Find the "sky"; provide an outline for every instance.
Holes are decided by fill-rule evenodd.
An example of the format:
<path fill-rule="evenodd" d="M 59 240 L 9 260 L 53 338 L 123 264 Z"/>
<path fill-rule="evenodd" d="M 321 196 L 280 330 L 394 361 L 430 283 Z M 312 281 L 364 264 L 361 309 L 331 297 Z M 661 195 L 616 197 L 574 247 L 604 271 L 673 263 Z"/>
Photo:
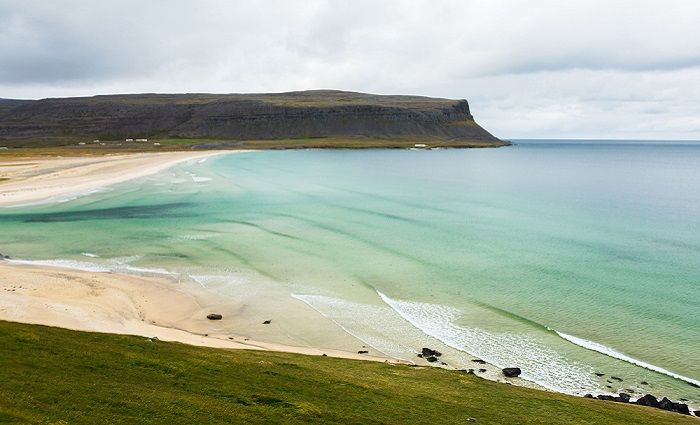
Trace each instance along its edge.
<path fill-rule="evenodd" d="M 339 0 L 265 1 L 93 0 L 78 1 L 0 0 L 0 98 L 38 98 L 120 93 L 166 93 L 203 92 L 222 93 L 275 92 L 325 88 L 385 94 L 406 94 L 468 99 L 476 120 L 497 136 L 507 138 L 700 139 L 700 0 L 631 1 L 563 0 L 348 1 Z"/>

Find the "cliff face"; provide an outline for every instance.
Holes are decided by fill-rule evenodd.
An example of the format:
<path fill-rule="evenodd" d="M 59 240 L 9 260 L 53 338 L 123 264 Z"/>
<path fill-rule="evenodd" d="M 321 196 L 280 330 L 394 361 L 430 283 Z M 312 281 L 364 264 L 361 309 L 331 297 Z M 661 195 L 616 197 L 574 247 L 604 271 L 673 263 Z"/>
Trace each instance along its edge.
<path fill-rule="evenodd" d="M 45 99 L 34 101 L 0 100 L 0 139 L 10 140 L 15 139 L 86 138 L 115 139 L 146 137 L 216 138 L 238 140 L 299 138 L 306 137 L 360 136 L 391 138 L 433 138 L 445 141 L 455 140 L 492 141 L 496 144 L 497 139 L 477 124 L 472 117 L 467 101 L 409 96 L 385 96 L 336 91 L 321 90 L 275 94 L 184 94 L 164 95 L 156 94 L 100 96 L 81 98 Z"/>

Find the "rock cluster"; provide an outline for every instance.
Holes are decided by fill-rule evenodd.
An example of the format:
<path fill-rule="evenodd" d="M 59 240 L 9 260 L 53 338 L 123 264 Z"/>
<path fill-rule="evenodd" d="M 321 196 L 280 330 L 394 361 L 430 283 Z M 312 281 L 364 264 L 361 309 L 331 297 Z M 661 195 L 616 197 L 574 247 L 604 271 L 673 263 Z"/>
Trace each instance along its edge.
<path fill-rule="evenodd" d="M 662 409 L 664 410 L 671 411 L 687 415 L 690 415 L 690 409 L 686 404 L 672 401 L 664 396 L 660 401 L 654 396 L 650 394 L 647 394 L 632 402 L 630 394 L 621 393 L 616 396 L 612 395 L 602 394 L 594 397 L 590 394 L 587 394 L 583 397 L 590 398 L 596 398 L 601 400 L 625 403 L 632 403 L 639 405 Z M 698 414 L 696 411 L 696 417 Z"/>
<path fill-rule="evenodd" d="M 424 347 L 420 350 L 422 351 L 416 355 L 420 358 L 424 358 L 427 362 L 434 363 L 438 361 L 440 356 L 443 354 L 439 352 L 439 351 Z"/>

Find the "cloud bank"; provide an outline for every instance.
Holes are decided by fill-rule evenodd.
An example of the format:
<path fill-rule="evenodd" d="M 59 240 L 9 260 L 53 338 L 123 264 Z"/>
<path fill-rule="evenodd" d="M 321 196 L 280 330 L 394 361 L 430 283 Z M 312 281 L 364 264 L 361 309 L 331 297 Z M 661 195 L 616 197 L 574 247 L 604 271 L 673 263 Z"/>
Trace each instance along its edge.
<path fill-rule="evenodd" d="M 499 136 L 507 138 L 530 137 L 700 139 L 700 4 L 695 1 L 486 1 L 342 1 L 320 0 L 292 1 L 71 1 L 39 2 L 0 0 L 0 98 L 32 98 L 138 92 L 263 92 L 329 88 L 378 93 L 399 93 L 469 99 L 477 120 Z"/>

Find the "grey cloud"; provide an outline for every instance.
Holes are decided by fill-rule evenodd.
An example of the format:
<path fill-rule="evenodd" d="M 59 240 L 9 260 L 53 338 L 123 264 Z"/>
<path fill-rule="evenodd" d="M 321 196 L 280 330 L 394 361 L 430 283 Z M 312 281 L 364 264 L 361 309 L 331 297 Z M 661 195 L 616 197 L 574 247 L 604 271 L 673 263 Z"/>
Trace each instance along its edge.
<path fill-rule="evenodd" d="M 700 75 L 700 27 L 696 23 L 700 5 L 692 0 L 562 2 L 553 0 L 525 1 L 462 0 L 356 1 L 309 0 L 305 1 L 147 1 L 125 0 L 33 2 L 14 0 L 0 0 L 0 97 L 38 97 L 120 92 L 239 92 L 334 88 L 382 93 L 407 93 L 471 99 L 476 117 L 499 135 L 561 135 L 598 128 L 601 134 L 615 133 L 615 122 L 630 121 L 618 128 L 633 128 L 634 116 L 656 116 L 654 131 L 665 128 L 673 134 L 684 131 L 681 122 L 697 128 L 691 117 L 700 111 L 690 97 L 699 95 L 695 82 Z M 667 112 L 645 113 L 645 101 L 663 102 Z M 620 116 L 611 121 L 611 111 Z"/>

